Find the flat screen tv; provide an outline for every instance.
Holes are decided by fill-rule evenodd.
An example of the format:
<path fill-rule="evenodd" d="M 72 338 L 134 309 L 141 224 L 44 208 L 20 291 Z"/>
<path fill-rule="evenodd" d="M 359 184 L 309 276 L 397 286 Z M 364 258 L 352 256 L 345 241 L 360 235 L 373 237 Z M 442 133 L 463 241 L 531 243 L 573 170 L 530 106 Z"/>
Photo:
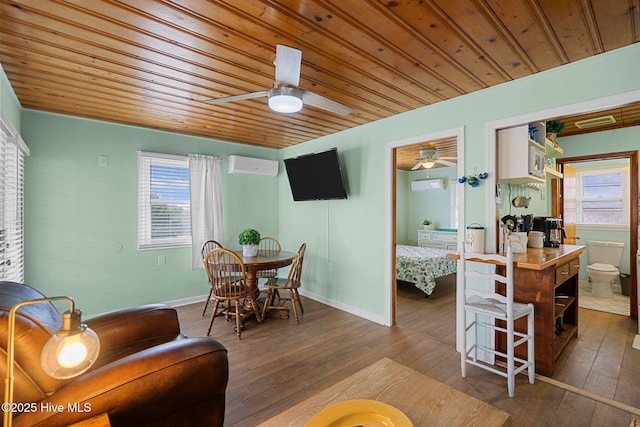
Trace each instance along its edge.
<path fill-rule="evenodd" d="M 346 199 L 347 195 L 341 171 L 336 147 L 328 150 L 285 159 L 284 162 L 294 201 Z"/>

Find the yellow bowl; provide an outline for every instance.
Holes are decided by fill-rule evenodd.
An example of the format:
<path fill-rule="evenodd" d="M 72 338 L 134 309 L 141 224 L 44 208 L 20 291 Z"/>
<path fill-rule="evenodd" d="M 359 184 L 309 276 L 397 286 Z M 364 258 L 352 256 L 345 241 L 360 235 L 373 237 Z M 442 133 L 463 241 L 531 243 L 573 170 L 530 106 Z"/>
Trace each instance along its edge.
<path fill-rule="evenodd" d="M 369 427 L 413 427 L 413 424 L 405 414 L 399 410 L 385 403 L 373 400 L 356 399 L 337 403 L 319 412 L 308 421 L 305 427 L 352 427 L 356 426 Z"/>

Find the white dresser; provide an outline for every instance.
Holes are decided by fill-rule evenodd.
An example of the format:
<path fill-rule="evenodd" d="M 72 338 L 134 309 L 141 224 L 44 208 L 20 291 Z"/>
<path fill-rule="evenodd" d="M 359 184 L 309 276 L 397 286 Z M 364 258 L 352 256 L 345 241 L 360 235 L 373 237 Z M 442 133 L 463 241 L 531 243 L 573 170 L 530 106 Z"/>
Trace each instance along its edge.
<path fill-rule="evenodd" d="M 425 247 L 450 250 L 453 251 L 457 250 L 457 230 L 418 230 L 418 246 Z"/>

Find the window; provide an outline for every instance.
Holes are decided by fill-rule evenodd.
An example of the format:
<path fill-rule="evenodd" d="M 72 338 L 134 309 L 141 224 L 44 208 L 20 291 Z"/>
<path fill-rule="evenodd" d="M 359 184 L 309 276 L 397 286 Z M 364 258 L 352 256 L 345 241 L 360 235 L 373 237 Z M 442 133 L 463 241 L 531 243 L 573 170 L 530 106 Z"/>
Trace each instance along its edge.
<path fill-rule="evenodd" d="M 577 172 L 577 223 L 583 225 L 612 226 L 628 226 L 629 222 L 628 216 L 629 208 L 628 204 L 629 196 L 629 177 L 628 168 L 624 167 L 597 169 L 585 169 Z"/>
<path fill-rule="evenodd" d="M 24 282 L 24 174 L 23 163 L 24 155 L 29 155 L 29 150 L 8 120 L 1 116 L 0 121 L 0 280 Z"/>
<path fill-rule="evenodd" d="M 189 165 L 187 156 L 180 156 L 146 152 L 139 152 L 138 161 L 138 248 L 143 249 L 178 246 L 187 246 L 191 244 L 190 200 L 189 187 Z"/>

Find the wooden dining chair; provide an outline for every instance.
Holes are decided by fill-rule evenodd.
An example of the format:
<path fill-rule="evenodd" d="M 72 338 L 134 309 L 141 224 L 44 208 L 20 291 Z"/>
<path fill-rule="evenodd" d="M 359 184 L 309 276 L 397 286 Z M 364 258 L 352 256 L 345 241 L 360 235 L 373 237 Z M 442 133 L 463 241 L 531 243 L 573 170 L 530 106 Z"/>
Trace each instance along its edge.
<path fill-rule="evenodd" d="M 263 254 L 267 254 L 271 253 L 276 254 L 281 251 L 281 246 L 278 240 L 272 237 L 262 237 L 259 244 L 258 250 Z M 276 269 L 270 269 L 268 270 L 261 270 L 256 273 L 256 277 L 259 281 L 259 279 L 265 279 L 269 282 L 276 279 L 278 270 Z"/>
<path fill-rule="evenodd" d="M 462 321 L 465 328 L 461 338 L 461 376 L 466 377 L 466 365 L 471 364 L 507 378 L 508 394 L 513 398 L 515 385 L 515 375 L 527 369 L 529 382 L 533 385 L 535 374 L 534 322 L 534 304 L 513 302 L 513 257 L 510 245 L 506 255 L 465 252 L 462 258 L 464 277 L 464 315 Z M 488 338 L 488 343 L 499 342 L 498 335 L 502 333 L 506 341 L 506 350 L 502 351 L 497 346 L 483 343 L 478 339 L 480 331 L 484 330 L 497 336 Z M 514 330 L 514 321 L 526 317 L 526 333 Z M 526 360 L 515 356 L 515 349 L 522 345 L 526 345 Z M 506 361 L 506 369 L 490 361 L 496 357 L 503 357 Z M 496 264 L 505 265 L 506 275 L 496 274 Z M 467 325 L 467 314 L 471 314 L 471 322 Z M 504 295 L 496 290 L 504 286 Z M 486 290 L 478 289 L 486 285 Z M 471 338 L 467 342 L 468 332 Z"/>
<path fill-rule="evenodd" d="M 290 268 L 288 275 L 286 279 L 278 278 L 272 281 L 266 283 L 267 295 L 263 309 L 262 316 L 263 321 L 270 310 L 285 310 L 292 309 L 297 324 L 299 324 L 299 317 L 297 307 L 298 305 L 302 315 L 304 311 L 298 290 L 301 285 L 302 266 L 307 243 L 303 243 L 298 250 Z M 288 292 L 290 297 L 284 297 L 280 295 L 279 291 Z M 285 305 L 288 301 L 290 305 Z"/>
<path fill-rule="evenodd" d="M 247 286 L 247 275 L 246 268 L 242 260 L 238 255 L 231 251 L 223 248 L 219 248 L 211 251 L 206 255 L 204 263 L 208 276 L 212 286 L 214 301 L 214 305 L 210 323 L 207 332 L 207 336 L 209 336 L 220 302 L 224 303 L 227 308 L 225 311 L 225 316 L 228 321 L 231 317 L 235 316 L 237 336 L 241 339 L 242 322 L 244 315 L 244 300 L 248 300 L 259 324 L 263 322 L 260 315 L 257 302 L 253 290 Z M 234 312 L 230 308 L 230 303 L 234 303 L 235 308 Z"/>
<path fill-rule="evenodd" d="M 223 245 L 218 242 L 214 240 L 207 240 L 203 245 L 201 251 L 203 263 L 207 254 L 212 250 L 219 248 L 223 248 Z M 213 301 L 212 295 L 213 291 L 213 288 L 210 284 L 210 291 L 206 300 L 202 314 L 204 316 L 209 303 Z"/>

